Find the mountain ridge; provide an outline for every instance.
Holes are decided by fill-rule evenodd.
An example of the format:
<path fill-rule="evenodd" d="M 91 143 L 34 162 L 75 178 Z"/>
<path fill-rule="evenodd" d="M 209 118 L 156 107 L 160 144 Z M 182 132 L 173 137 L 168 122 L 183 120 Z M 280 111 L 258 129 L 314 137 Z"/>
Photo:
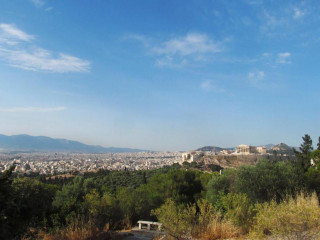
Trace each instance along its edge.
<path fill-rule="evenodd" d="M 44 152 L 62 152 L 85 153 L 107 153 L 136 152 L 142 152 L 147 150 L 127 148 L 109 147 L 103 147 L 99 145 L 88 145 L 77 141 L 60 138 L 53 138 L 45 136 L 33 136 L 25 134 L 13 135 L 9 136 L 0 134 L 0 151 L 21 151 Z"/>

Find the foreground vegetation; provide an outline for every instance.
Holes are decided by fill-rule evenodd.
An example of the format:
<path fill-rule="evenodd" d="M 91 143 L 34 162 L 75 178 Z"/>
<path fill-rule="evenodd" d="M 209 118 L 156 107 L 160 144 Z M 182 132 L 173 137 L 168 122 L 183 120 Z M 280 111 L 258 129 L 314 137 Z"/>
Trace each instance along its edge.
<path fill-rule="evenodd" d="M 43 177 L 30 178 L 13 176 L 14 166 L 0 176 L 0 239 L 101 239 L 102 232 L 129 228 L 140 219 L 146 220 L 161 221 L 169 239 L 183 239 L 187 237 L 197 239 L 223 239 L 241 237 L 256 239 L 263 239 L 271 236 L 275 239 L 320 239 L 320 211 L 318 199 L 320 192 L 320 142 L 317 149 L 313 151 L 311 137 L 305 135 L 295 161 L 277 161 L 263 160 L 252 166 L 243 166 L 237 169 L 224 170 L 222 176 L 217 172 L 209 173 L 176 165 L 162 169 L 146 171 L 102 171 L 66 179 L 47 179 Z M 104 234 L 103 239 L 112 238 L 112 235 Z M 310 158 L 317 164 L 311 167 Z"/>

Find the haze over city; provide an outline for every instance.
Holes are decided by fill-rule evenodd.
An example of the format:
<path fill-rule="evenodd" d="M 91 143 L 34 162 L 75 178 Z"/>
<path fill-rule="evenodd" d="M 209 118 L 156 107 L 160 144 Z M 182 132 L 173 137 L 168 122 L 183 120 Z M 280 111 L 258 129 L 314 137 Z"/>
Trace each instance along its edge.
<path fill-rule="evenodd" d="M 284 142 L 291 146 L 298 146 L 304 133 L 309 133 L 314 140 L 320 135 L 320 114 L 319 109 L 320 74 L 318 59 L 320 54 L 319 1 L 262 1 L 257 0 L 211 1 L 124 1 L 120 0 L 102 1 L 69 1 L 32 0 L 11 0 L 0 3 L 0 135 L 26 134 L 71 139 L 94 145 L 136 148 L 150 150 L 188 150 L 208 145 L 226 147 L 234 147 L 242 143 L 256 145 Z"/>

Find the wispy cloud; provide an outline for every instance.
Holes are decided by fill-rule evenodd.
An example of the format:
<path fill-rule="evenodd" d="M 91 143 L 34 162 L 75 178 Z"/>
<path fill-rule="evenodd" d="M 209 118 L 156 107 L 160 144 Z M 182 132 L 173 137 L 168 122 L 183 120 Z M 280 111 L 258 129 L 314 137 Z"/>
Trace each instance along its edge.
<path fill-rule="evenodd" d="M 291 53 L 287 52 L 283 52 L 285 53 L 278 53 L 277 57 L 277 61 L 275 62 L 285 64 L 289 64 L 291 63 L 290 59 Z"/>
<path fill-rule="evenodd" d="M 200 86 L 203 90 L 208 91 L 210 91 L 212 88 L 212 84 L 210 80 L 205 80 L 207 81 L 203 81 Z"/>
<path fill-rule="evenodd" d="M 3 50 L 4 57 L 10 65 L 19 68 L 27 70 L 38 71 L 45 71 L 62 73 L 67 72 L 84 72 L 89 71 L 90 62 L 89 62 L 76 57 L 61 53 L 58 56 L 54 57 L 51 52 L 44 49 L 39 48 L 35 48 L 35 49 L 27 51 L 23 50 Z"/>
<path fill-rule="evenodd" d="M 294 8 L 293 9 L 293 16 L 295 19 L 302 18 L 306 13 L 306 12 L 296 7 Z"/>
<path fill-rule="evenodd" d="M 28 34 L 19 29 L 14 25 L 13 24 L 9 24 L 1 23 L 0 26 L 0 43 L 4 43 L 9 45 L 13 45 L 18 43 L 20 41 L 25 41 L 29 42 L 34 39 L 34 36 Z"/>
<path fill-rule="evenodd" d="M 225 89 L 217 86 L 215 85 L 214 84 L 212 80 L 206 80 L 204 81 L 200 84 L 200 88 L 205 91 L 209 92 L 212 91 L 219 93 L 221 93 L 225 92 Z"/>
<path fill-rule="evenodd" d="M 43 5 L 44 7 L 45 1 L 41 0 L 29 0 L 38 8 L 41 8 Z"/>
<path fill-rule="evenodd" d="M 151 40 L 147 37 L 143 35 L 137 34 L 126 34 L 123 38 L 123 40 L 132 40 L 137 41 L 141 43 L 146 47 L 149 47 L 151 42 Z"/>
<path fill-rule="evenodd" d="M 48 107 L 42 108 L 44 107 L 26 107 L 8 108 L 0 109 L 0 112 L 9 112 L 13 113 L 22 112 L 39 112 L 37 113 L 46 112 L 54 112 L 63 111 L 67 109 L 67 108 L 63 106 L 58 106 L 60 107 L 54 107 L 52 108 Z"/>
<path fill-rule="evenodd" d="M 0 58 L 6 61 L 9 65 L 26 70 L 39 71 L 57 72 L 61 73 L 68 72 L 86 72 L 90 70 L 90 62 L 64 53 L 55 54 L 50 51 L 33 45 L 34 36 L 26 33 L 21 30 L 12 24 L 6 24 L 2 23 L 0 26 Z"/>
<path fill-rule="evenodd" d="M 140 42 L 144 45 L 147 50 L 149 55 L 156 57 L 155 63 L 157 66 L 176 67 L 181 67 L 185 66 L 189 63 L 194 62 L 204 62 L 208 59 L 207 57 L 212 55 L 223 51 L 223 43 L 215 41 L 206 34 L 200 33 L 189 33 L 184 36 L 175 37 L 163 41 L 159 41 L 155 39 L 149 38 L 145 36 L 136 34 L 126 35 L 123 39 L 130 39 L 135 40 Z"/>
<path fill-rule="evenodd" d="M 208 37 L 206 34 L 190 33 L 185 36 L 177 38 L 173 38 L 161 44 L 161 46 L 154 47 L 152 50 L 157 54 L 162 55 L 172 55 L 170 56 L 176 55 L 185 56 L 202 54 L 213 53 L 221 52 L 221 47 L 216 43 L 210 39 Z"/>
<path fill-rule="evenodd" d="M 265 75 L 264 71 L 252 71 L 254 72 L 249 72 L 248 74 L 248 78 L 251 83 L 257 86 L 259 86 L 265 77 Z"/>

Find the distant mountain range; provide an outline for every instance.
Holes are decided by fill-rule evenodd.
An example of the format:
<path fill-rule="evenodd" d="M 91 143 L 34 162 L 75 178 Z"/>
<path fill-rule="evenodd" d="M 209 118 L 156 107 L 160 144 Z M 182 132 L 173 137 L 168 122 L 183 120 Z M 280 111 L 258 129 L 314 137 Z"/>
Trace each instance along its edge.
<path fill-rule="evenodd" d="M 115 152 L 113 153 L 130 152 L 141 152 L 145 150 L 126 148 L 108 147 L 104 147 L 96 145 L 87 145 L 80 142 L 64 139 L 54 139 L 49 137 L 41 136 L 20 135 L 16 135 L 8 136 L 0 134 L 0 151 L 5 152 L 19 151 L 24 152 L 62 152 L 85 153 L 108 153 Z"/>

